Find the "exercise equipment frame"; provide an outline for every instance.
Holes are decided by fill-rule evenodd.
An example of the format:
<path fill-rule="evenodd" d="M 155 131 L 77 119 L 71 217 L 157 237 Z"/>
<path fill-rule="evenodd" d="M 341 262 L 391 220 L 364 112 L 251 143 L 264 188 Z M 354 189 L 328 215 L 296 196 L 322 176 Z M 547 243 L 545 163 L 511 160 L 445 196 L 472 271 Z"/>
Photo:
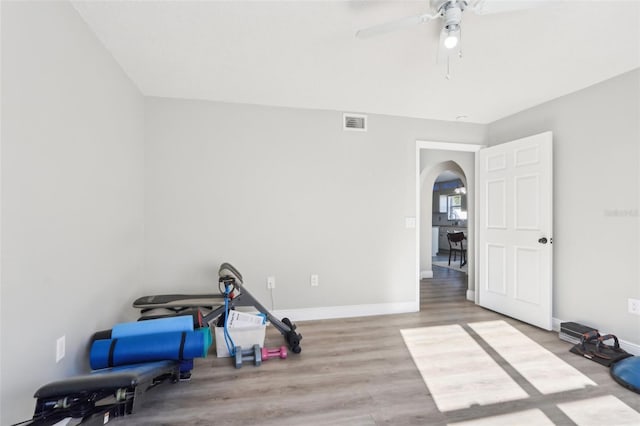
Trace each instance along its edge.
<path fill-rule="evenodd" d="M 143 309 L 142 313 L 160 308 L 182 309 L 191 308 L 206 308 L 212 310 L 203 316 L 203 322 L 209 324 L 225 312 L 224 300 L 225 296 L 223 289 L 231 286 L 234 290 L 231 295 L 229 308 L 240 307 L 253 307 L 266 316 L 267 320 L 282 334 L 292 352 L 301 353 L 300 341 L 303 336 L 295 331 L 297 327 L 287 318 L 279 319 L 269 312 L 243 285 L 242 275 L 230 264 L 225 262 L 220 267 L 218 273 L 219 277 L 218 284 L 221 294 L 209 294 L 187 295 L 182 294 L 145 296 L 134 301 L 133 308 Z"/>

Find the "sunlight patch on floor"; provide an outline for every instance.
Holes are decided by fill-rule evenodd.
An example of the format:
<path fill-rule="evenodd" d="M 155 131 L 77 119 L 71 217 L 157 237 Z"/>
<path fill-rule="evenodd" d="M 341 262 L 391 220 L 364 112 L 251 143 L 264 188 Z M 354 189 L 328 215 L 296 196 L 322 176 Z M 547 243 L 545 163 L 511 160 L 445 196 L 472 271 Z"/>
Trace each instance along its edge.
<path fill-rule="evenodd" d="M 579 426 L 598 426 L 605 425 L 628 426 L 636 426 L 640 425 L 640 414 L 614 396 L 609 395 L 604 397 L 593 398 L 572 402 L 558 404 L 558 408 L 561 410 Z"/>
<path fill-rule="evenodd" d="M 479 322 L 468 324 L 471 328 L 532 385 L 543 394 L 547 394 L 585 388 L 587 386 L 596 386 L 596 383 L 567 363 L 543 347 L 503 320 Z"/>
<path fill-rule="evenodd" d="M 500 367 L 460 325 L 440 326 L 401 330 L 402 335 L 414 361 L 432 395 L 434 400 L 441 412 L 467 408 L 475 404 L 484 405 L 527 398 L 528 394 Z"/>
<path fill-rule="evenodd" d="M 456 423 L 451 423 L 447 426 L 511 426 L 515 425 L 522 426 L 554 426 L 554 424 L 540 409 L 532 409 L 529 410 L 494 416 Z"/>

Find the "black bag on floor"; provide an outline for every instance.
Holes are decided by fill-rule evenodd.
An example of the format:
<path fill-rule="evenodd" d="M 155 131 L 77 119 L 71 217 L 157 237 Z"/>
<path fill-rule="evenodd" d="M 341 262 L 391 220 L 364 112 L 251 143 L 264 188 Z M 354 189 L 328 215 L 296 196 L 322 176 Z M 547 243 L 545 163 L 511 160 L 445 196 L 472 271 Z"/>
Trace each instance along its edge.
<path fill-rule="evenodd" d="M 633 355 L 620 348 L 618 338 L 612 334 L 602 336 L 595 330 L 582 335 L 580 342 L 571 348 L 570 352 L 583 356 L 604 366 L 609 367 L 616 362 L 625 358 L 631 357 Z M 613 345 L 609 345 L 604 343 L 613 339 Z"/>

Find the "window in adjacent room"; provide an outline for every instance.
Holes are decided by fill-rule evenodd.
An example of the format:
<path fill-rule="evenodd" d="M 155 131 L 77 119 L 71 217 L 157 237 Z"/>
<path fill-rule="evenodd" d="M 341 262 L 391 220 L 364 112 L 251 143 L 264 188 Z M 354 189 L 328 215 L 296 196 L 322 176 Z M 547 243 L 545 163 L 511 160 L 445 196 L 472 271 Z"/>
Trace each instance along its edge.
<path fill-rule="evenodd" d="M 448 220 L 467 220 L 467 212 L 462 210 L 462 195 L 448 195 L 447 198 L 447 204 Z"/>
<path fill-rule="evenodd" d="M 448 196 L 446 195 L 440 195 L 439 198 L 439 212 L 442 213 L 448 213 Z"/>

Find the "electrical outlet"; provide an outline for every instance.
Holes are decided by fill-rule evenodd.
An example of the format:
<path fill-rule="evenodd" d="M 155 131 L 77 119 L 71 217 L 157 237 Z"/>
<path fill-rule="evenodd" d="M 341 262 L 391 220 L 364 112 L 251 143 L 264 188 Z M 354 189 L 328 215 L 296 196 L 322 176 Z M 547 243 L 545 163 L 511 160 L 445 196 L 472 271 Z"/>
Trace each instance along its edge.
<path fill-rule="evenodd" d="M 65 345 L 66 347 L 65 341 L 65 337 L 64 335 L 56 340 L 56 363 L 60 362 L 64 357 L 65 355 Z"/>
<path fill-rule="evenodd" d="M 314 274 L 310 276 L 310 285 L 313 286 L 318 286 L 319 284 L 319 276 L 316 274 Z"/>
<path fill-rule="evenodd" d="M 267 289 L 274 289 L 275 287 L 275 278 L 274 276 L 270 276 L 268 277 L 267 278 Z"/>
<path fill-rule="evenodd" d="M 628 312 L 633 314 L 640 315 L 640 300 L 636 299 L 629 298 L 628 301 Z"/>

